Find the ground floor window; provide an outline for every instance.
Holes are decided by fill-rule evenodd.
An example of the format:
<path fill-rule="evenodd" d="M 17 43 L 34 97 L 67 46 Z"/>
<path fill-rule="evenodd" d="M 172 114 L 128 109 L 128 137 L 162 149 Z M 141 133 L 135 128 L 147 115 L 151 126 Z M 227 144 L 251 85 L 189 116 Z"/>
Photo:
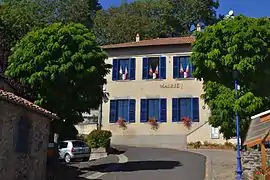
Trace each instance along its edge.
<path fill-rule="evenodd" d="M 149 119 L 154 119 L 159 122 L 166 122 L 167 120 L 167 100 L 165 99 L 141 99 L 141 105 L 140 118 L 140 122 L 148 122 Z"/>
<path fill-rule="evenodd" d="M 172 121 L 175 122 L 179 122 L 184 118 L 189 118 L 193 121 L 191 122 L 199 122 L 199 98 L 173 98 L 172 101 Z"/>
<path fill-rule="evenodd" d="M 110 123 L 114 123 L 118 121 L 116 120 L 123 119 L 127 122 L 132 123 L 136 122 L 135 121 L 135 105 L 136 103 L 135 99 L 121 99 L 117 100 L 110 100 L 110 117 L 109 121 Z"/>

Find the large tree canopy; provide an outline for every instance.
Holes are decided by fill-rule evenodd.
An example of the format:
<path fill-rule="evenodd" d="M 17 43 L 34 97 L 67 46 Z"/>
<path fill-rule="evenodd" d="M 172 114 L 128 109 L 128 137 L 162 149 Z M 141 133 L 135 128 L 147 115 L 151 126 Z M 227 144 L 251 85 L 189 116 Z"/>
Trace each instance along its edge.
<path fill-rule="evenodd" d="M 192 74 L 197 78 L 203 80 L 203 86 L 204 92 L 203 97 L 211 110 L 212 114 L 209 120 L 210 124 L 216 127 L 220 126 L 222 132 L 227 139 L 235 136 L 235 112 L 239 113 L 241 125 L 241 136 L 244 137 L 248 126 L 250 122 L 250 117 L 255 114 L 263 110 L 270 108 L 270 83 L 268 79 L 270 78 L 270 22 L 268 18 L 262 18 L 256 19 L 242 16 L 238 16 L 233 19 L 222 20 L 215 25 L 207 27 L 205 31 L 197 34 L 196 41 L 193 46 L 193 53 L 191 59 L 196 71 Z M 237 70 L 239 73 L 238 82 L 241 88 L 239 92 L 234 91 L 233 70 Z M 235 99 L 236 95 L 240 98 Z"/>
<path fill-rule="evenodd" d="M 103 95 L 102 86 L 106 83 L 105 76 L 110 71 L 110 65 L 104 63 L 107 56 L 96 43 L 94 34 L 87 28 L 80 24 L 71 24 L 65 25 L 57 23 L 45 28 L 33 31 L 29 33 L 19 41 L 12 50 L 12 54 L 9 58 L 9 64 L 5 74 L 23 84 L 27 89 L 36 99 L 35 103 L 56 113 L 62 118 L 68 119 L 72 124 L 81 119 L 81 113 L 85 112 L 89 112 L 89 109 L 98 107 L 102 100 Z"/>
<path fill-rule="evenodd" d="M 25 0 L 5 0 L 4 3 L 0 4 L 0 71 L 6 67 L 7 62 L 7 58 L 9 55 L 11 47 L 21 38 L 26 34 L 35 28 L 40 27 L 57 22 L 68 23 L 72 22 L 77 23 L 82 23 L 88 27 L 92 27 L 94 14 L 97 10 L 101 9 L 101 7 L 97 0 L 67 0 L 63 1 L 59 0 L 37 0 L 33 1 Z"/>
<path fill-rule="evenodd" d="M 135 0 L 134 2 L 128 3 L 124 2 L 118 7 L 111 7 L 110 9 L 98 11 L 94 21 L 94 30 L 97 36 L 99 44 L 103 44 L 118 43 L 134 41 L 136 34 L 139 33 L 143 39 L 148 39 L 160 37 L 169 37 L 190 34 L 190 29 L 199 22 L 206 25 L 213 24 L 216 20 L 216 14 L 215 10 L 218 6 L 218 2 L 211 0 Z"/>

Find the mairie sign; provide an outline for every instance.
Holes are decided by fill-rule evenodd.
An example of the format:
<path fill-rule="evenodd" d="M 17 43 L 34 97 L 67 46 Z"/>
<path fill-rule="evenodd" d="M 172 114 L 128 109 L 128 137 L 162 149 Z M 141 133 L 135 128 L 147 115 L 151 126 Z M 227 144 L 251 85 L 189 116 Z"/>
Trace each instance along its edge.
<path fill-rule="evenodd" d="M 183 84 L 179 83 L 164 83 L 160 85 L 160 88 L 174 88 L 183 89 Z"/>

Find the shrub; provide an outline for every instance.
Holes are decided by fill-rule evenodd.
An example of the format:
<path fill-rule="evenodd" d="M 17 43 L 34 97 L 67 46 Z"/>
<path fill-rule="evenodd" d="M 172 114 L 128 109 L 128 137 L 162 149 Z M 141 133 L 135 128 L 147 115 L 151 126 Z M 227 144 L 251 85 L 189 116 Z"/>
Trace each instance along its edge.
<path fill-rule="evenodd" d="M 110 146 L 110 139 L 112 135 L 113 134 L 109 131 L 105 130 L 93 130 L 87 137 L 87 141 L 90 147 L 93 148 L 97 148 L 101 147 L 106 148 Z"/>
<path fill-rule="evenodd" d="M 194 143 L 194 148 L 197 149 L 201 147 L 202 143 L 199 141 L 198 141 Z"/>
<path fill-rule="evenodd" d="M 233 148 L 234 146 L 234 144 L 230 142 L 225 142 L 224 145 L 225 147 L 229 147 Z"/>
<path fill-rule="evenodd" d="M 205 146 L 209 146 L 211 144 L 207 141 L 204 141 L 203 144 Z"/>

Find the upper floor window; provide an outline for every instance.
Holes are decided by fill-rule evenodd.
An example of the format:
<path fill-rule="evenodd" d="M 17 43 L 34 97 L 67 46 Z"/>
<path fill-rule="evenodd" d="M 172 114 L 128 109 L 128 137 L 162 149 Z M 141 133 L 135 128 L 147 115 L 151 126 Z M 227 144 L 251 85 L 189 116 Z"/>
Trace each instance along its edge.
<path fill-rule="evenodd" d="M 18 123 L 18 127 L 17 125 L 18 130 L 16 136 L 16 152 L 21 153 L 28 153 L 29 151 L 29 144 L 30 128 L 30 124 L 27 118 L 21 117 Z"/>
<path fill-rule="evenodd" d="M 123 119 L 127 122 L 132 123 L 136 122 L 135 121 L 135 107 L 136 103 L 135 99 L 121 99 L 117 100 L 110 100 L 110 116 L 109 121 L 110 123 L 114 123 L 118 121 L 116 120 Z"/>
<path fill-rule="evenodd" d="M 143 73 L 142 79 L 166 79 L 166 57 L 151 57 L 147 58 L 143 58 Z"/>
<path fill-rule="evenodd" d="M 125 59 L 113 59 L 112 79 L 113 80 L 135 80 L 135 73 L 136 63 L 135 58 L 129 58 Z"/>
<path fill-rule="evenodd" d="M 199 98 L 173 98 L 172 101 L 172 121 L 175 122 L 179 122 L 184 118 L 189 118 L 193 121 L 191 122 L 199 122 Z"/>
<path fill-rule="evenodd" d="M 143 122 L 148 122 L 150 118 L 151 119 L 155 119 L 158 122 L 166 122 L 167 120 L 167 103 L 166 99 L 141 99 L 141 104 L 140 121 Z"/>
<path fill-rule="evenodd" d="M 194 78 L 192 77 L 193 69 L 194 69 L 191 63 L 190 58 L 191 57 L 185 56 L 176 56 L 174 57 L 173 58 L 173 78 Z"/>

